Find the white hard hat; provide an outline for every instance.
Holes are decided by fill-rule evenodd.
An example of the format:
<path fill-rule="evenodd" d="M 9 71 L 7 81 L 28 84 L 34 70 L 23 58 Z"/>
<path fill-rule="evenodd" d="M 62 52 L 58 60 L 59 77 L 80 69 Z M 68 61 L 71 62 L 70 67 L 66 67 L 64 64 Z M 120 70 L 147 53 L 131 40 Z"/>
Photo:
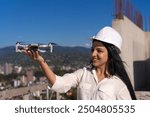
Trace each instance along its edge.
<path fill-rule="evenodd" d="M 91 38 L 97 40 L 111 44 L 115 46 L 119 49 L 119 52 L 121 52 L 122 40 L 122 38 L 118 32 L 114 29 L 108 26 L 107 26 L 103 28 L 96 34 L 96 35 Z"/>

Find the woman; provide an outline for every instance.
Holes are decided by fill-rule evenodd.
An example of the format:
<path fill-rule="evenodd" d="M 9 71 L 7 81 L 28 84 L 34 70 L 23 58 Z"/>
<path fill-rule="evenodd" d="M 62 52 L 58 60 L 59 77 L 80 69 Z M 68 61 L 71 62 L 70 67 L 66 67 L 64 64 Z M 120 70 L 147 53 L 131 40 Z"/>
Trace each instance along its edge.
<path fill-rule="evenodd" d="M 44 58 L 36 51 L 30 50 L 32 49 L 27 48 L 24 52 L 38 62 L 40 65 L 49 81 L 51 89 L 61 93 L 67 92 L 69 90 L 73 87 L 77 87 L 77 99 L 95 100 L 99 99 L 100 100 L 125 100 L 136 99 L 136 97 L 130 81 L 119 54 L 121 51 L 122 38 L 121 37 L 117 31 L 110 27 L 104 27 L 103 29 L 98 32 L 96 36 L 93 36 L 92 40 L 91 59 L 91 65 L 78 70 L 73 73 L 66 74 L 63 76 L 59 76 L 55 75 L 44 60 Z"/>

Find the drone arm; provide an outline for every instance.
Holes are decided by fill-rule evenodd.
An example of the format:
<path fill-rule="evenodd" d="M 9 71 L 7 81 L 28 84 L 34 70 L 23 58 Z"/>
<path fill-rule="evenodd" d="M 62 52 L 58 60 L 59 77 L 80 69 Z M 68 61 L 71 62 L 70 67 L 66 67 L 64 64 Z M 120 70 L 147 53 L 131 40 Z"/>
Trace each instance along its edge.
<path fill-rule="evenodd" d="M 50 42 L 48 45 L 51 53 L 53 52 L 53 46 Z"/>
<path fill-rule="evenodd" d="M 18 52 L 18 49 L 19 43 L 16 43 L 16 52 Z"/>
<path fill-rule="evenodd" d="M 25 45 L 21 45 L 20 43 L 16 43 L 16 52 L 22 52 L 22 51 L 25 47 Z"/>

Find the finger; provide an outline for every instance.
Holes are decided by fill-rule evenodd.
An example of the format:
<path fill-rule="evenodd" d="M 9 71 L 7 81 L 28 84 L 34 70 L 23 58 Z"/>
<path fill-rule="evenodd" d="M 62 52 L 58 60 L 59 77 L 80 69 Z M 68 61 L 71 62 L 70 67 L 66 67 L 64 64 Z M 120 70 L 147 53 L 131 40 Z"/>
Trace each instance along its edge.
<path fill-rule="evenodd" d="M 31 50 L 34 61 L 35 59 L 36 61 L 39 56 L 39 52 L 37 51 Z"/>
<path fill-rule="evenodd" d="M 35 57 L 38 58 L 39 56 L 39 52 L 37 51 L 35 51 Z"/>
<path fill-rule="evenodd" d="M 28 51 L 30 52 L 33 57 L 34 55 L 34 50 L 33 52 L 30 48 Z"/>
<path fill-rule="evenodd" d="M 39 56 L 39 52 L 37 51 L 35 51 L 29 48 L 25 48 L 23 51 L 23 52 L 33 59 L 36 60 L 37 60 L 37 59 Z"/>
<path fill-rule="evenodd" d="M 23 48 L 22 51 L 23 53 L 27 54 L 27 52 L 28 48 Z"/>
<path fill-rule="evenodd" d="M 33 50 L 31 50 L 32 56 L 35 61 L 37 59 L 36 54 L 37 53 Z"/>
<path fill-rule="evenodd" d="M 28 49 L 30 50 L 30 54 L 33 59 L 36 60 L 36 54 L 34 50 Z"/>
<path fill-rule="evenodd" d="M 33 55 L 30 49 L 27 49 L 26 51 L 27 55 L 31 57 L 32 59 L 33 57 Z"/>

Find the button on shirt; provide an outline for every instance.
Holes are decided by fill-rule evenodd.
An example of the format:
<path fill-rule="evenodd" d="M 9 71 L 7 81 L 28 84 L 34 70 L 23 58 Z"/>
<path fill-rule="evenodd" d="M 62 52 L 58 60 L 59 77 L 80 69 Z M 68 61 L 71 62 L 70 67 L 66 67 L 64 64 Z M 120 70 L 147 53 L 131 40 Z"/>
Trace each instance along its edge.
<path fill-rule="evenodd" d="M 80 69 L 72 73 L 66 74 L 63 76 L 57 76 L 56 74 L 56 81 L 51 88 L 53 90 L 57 92 L 64 93 L 66 92 L 73 87 L 77 87 L 77 99 L 80 100 L 131 100 L 131 98 L 128 90 L 126 86 L 122 81 L 121 79 L 116 76 L 115 75 L 109 78 L 104 78 L 102 81 L 98 82 L 98 80 L 95 69 L 90 69 L 86 67 L 82 69 Z"/>

